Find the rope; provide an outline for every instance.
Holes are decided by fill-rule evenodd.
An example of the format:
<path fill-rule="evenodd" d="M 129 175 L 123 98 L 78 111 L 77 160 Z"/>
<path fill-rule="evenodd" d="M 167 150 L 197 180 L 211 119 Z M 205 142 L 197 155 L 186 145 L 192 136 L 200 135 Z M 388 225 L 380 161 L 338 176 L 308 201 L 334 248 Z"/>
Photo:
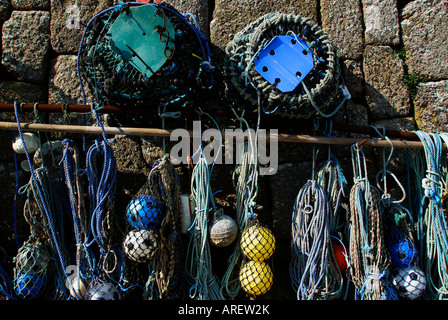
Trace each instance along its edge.
<path fill-rule="evenodd" d="M 207 234 L 208 230 L 207 225 L 208 221 L 210 188 L 209 185 L 209 168 L 206 160 L 202 153 L 198 161 L 193 170 L 193 175 L 191 183 L 191 193 L 196 205 L 195 210 L 195 217 L 191 229 L 190 241 L 187 250 L 187 257 L 185 270 L 186 274 L 186 280 L 190 285 L 189 294 L 191 298 L 202 300 L 216 300 L 223 299 L 219 290 L 219 281 L 212 271 L 211 256 Z"/>
<path fill-rule="evenodd" d="M 425 293 L 429 298 L 438 299 L 444 298 L 448 293 L 448 236 L 446 232 L 448 225 L 442 208 L 443 186 L 441 178 L 442 160 L 442 136 L 446 143 L 446 135 L 441 135 L 419 131 L 415 132 L 424 145 L 424 157 L 426 161 L 425 170 L 426 175 L 421 180 L 421 185 L 423 192 L 420 205 L 418 219 L 421 227 L 419 235 L 423 241 L 422 254 L 422 263 L 427 277 L 428 285 Z"/>
<path fill-rule="evenodd" d="M 292 219 L 292 254 L 289 270 L 293 288 L 297 293 L 297 300 L 313 300 L 314 298 L 325 299 L 328 293 L 321 285 L 327 270 L 327 262 L 329 254 L 329 250 L 330 236 L 329 232 L 330 224 L 330 208 L 325 190 L 313 180 L 308 180 L 308 182 L 300 189 L 295 201 Z"/>
<path fill-rule="evenodd" d="M 354 174 L 354 184 L 350 193 L 350 242 L 349 246 L 351 263 L 350 270 L 351 281 L 354 283 L 357 295 L 363 300 L 375 300 L 396 299 L 396 294 L 390 287 L 388 280 L 388 270 L 390 257 L 386 249 L 383 231 L 383 213 L 378 190 L 369 184 L 365 157 L 361 147 L 357 145 L 353 145 L 351 149 L 352 155 L 352 163 Z"/>
<path fill-rule="evenodd" d="M 194 198 L 195 208 L 195 216 L 192 225 L 190 226 L 189 243 L 187 249 L 187 256 L 185 266 L 185 274 L 187 283 L 190 285 L 189 292 L 189 297 L 200 300 L 223 300 L 224 298 L 220 291 L 220 282 L 218 278 L 212 271 L 212 262 L 208 238 L 208 226 L 209 212 L 216 208 L 214 203 L 213 194 L 210 183 L 212 170 L 219 154 L 217 153 L 210 166 L 203 152 L 202 142 L 197 151 L 192 157 L 199 156 L 198 160 L 193 169 L 190 187 L 192 200 Z M 205 114 L 213 120 L 208 114 L 201 112 L 201 114 Z"/>
<path fill-rule="evenodd" d="M 62 220 L 63 214 L 55 212 L 62 209 L 62 205 L 55 203 L 57 199 L 56 193 L 57 189 L 52 186 L 51 180 L 47 169 L 42 167 L 34 170 L 33 162 L 28 152 L 21 129 L 17 103 L 15 101 L 14 106 L 14 112 L 18 128 L 18 132 L 23 144 L 31 175 L 31 179 L 28 186 L 31 186 L 32 192 L 42 214 L 43 220 L 48 231 L 48 237 L 51 241 L 52 247 L 56 252 L 60 263 L 58 270 L 59 277 L 69 278 L 66 272 L 66 263 L 68 259 L 63 243 L 63 230 L 56 230 L 55 223 L 61 229 L 63 225 Z M 57 276 L 55 281 L 58 281 L 59 294 L 65 294 L 66 289 L 62 282 L 57 280 Z"/>

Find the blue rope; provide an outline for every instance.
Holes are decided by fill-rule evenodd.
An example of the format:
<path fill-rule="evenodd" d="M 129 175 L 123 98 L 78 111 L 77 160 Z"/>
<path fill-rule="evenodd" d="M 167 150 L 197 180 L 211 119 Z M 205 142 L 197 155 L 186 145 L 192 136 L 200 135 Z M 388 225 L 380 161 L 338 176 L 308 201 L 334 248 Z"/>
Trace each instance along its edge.
<path fill-rule="evenodd" d="M 52 218 L 44 193 L 35 173 L 33 166 L 33 162 L 30 156 L 23 136 L 18 113 L 18 106 L 17 102 L 14 102 L 14 112 L 18 128 L 19 135 L 22 141 L 24 147 L 25 153 L 29 166 L 32 180 L 40 198 L 43 210 L 46 216 L 48 222 L 48 226 L 50 230 L 54 245 L 58 255 L 60 264 L 62 269 L 61 271 L 67 279 L 69 277 L 66 273 L 66 267 L 61 247 L 58 240 L 58 235 L 56 231 L 52 222 Z"/>

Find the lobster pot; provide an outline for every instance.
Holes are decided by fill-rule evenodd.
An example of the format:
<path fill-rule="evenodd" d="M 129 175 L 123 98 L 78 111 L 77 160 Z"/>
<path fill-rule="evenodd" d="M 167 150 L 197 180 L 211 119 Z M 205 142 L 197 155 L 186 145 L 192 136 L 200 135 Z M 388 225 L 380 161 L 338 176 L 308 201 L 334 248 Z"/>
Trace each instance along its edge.
<path fill-rule="evenodd" d="M 224 65 L 223 74 L 225 85 L 224 91 L 227 98 L 238 109 L 245 109 L 252 110 L 258 107 L 260 96 L 262 111 L 269 114 L 273 113 L 288 117 L 305 119 L 317 114 L 316 109 L 325 114 L 333 112 L 345 99 L 346 95 L 340 87 L 341 75 L 340 67 L 337 56 L 336 47 L 325 32 L 310 19 L 290 14 L 272 13 L 259 18 L 240 31 L 226 47 L 226 55 L 229 61 Z"/>
<path fill-rule="evenodd" d="M 162 102 L 166 105 L 186 106 L 194 93 L 207 86 L 205 78 L 202 73 L 203 62 L 208 60 L 206 52 L 206 39 L 200 31 L 173 8 L 152 4 L 129 3 L 118 5 L 102 12 L 92 18 L 84 32 L 78 55 L 80 74 L 82 83 L 86 83 L 96 102 L 115 105 L 125 108 L 141 105 L 158 108 Z"/>

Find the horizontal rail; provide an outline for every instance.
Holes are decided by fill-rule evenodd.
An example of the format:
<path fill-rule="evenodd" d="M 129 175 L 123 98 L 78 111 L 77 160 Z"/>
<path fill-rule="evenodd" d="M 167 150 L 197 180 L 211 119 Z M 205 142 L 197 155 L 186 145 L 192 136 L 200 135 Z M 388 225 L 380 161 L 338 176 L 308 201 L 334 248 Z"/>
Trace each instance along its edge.
<path fill-rule="evenodd" d="M 352 145 L 358 143 L 366 146 L 377 147 L 391 147 L 391 143 L 396 148 L 423 148 L 423 144 L 419 141 L 410 141 L 391 139 L 388 141 L 384 139 L 367 139 L 339 137 L 314 136 L 308 135 L 284 134 L 273 134 L 271 133 L 266 135 L 268 139 L 275 139 L 279 142 L 292 143 L 319 144 L 340 145 Z M 65 133 L 88 134 L 102 134 L 102 128 L 91 126 L 69 125 L 30 123 L 21 123 L 21 131 L 59 132 Z M 174 130 L 151 128 L 115 127 L 104 127 L 104 131 L 108 135 L 150 136 L 169 138 Z M 15 122 L 0 122 L 0 129 L 9 130 L 18 130 L 18 124 Z M 182 130 L 175 133 L 178 135 L 176 136 L 193 137 L 194 132 L 190 130 Z"/>

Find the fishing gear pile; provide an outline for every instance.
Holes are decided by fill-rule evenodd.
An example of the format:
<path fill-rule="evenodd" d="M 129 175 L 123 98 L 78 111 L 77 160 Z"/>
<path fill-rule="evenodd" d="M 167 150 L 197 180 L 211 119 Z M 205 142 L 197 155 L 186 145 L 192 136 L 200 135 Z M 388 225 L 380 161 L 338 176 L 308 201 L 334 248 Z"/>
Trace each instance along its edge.
<path fill-rule="evenodd" d="M 30 231 L 23 243 L 16 232 L 17 253 L 13 259 L 12 278 L 0 265 L 0 299 L 101 300 L 139 299 L 150 300 L 190 299 L 201 300 L 264 299 L 274 284 L 273 260 L 276 248 L 281 245 L 263 217 L 263 206 L 259 207 L 260 143 L 261 113 L 294 118 L 331 118 L 350 97 L 342 78 L 335 45 L 311 19 L 284 13 L 270 13 L 252 22 L 239 32 L 226 48 L 227 60 L 222 66 L 225 94 L 242 132 L 246 129 L 248 139 L 241 139 L 236 153 L 239 157 L 232 173 L 235 201 L 235 212 L 226 214 L 216 199 L 211 183 L 213 170 L 220 154 L 215 149 L 213 158 L 208 157 L 201 130 L 199 146 L 192 138 L 187 145 L 195 153 L 188 157 L 188 190 L 181 190 L 180 167 L 175 167 L 163 144 L 163 155 L 154 162 L 145 182 L 132 197 L 123 212 L 116 211 L 117 167 L 112 146 L 114 139 L 109 140 L 98 112 L 105 103 L 126 108 L 145 106 L 157 110 L 164 129 L 164 117 L 180 117 L 179 108 L 190 107 L 202 90 L 212 88 L 214 82 L 207 40 L 193 23 L 195 17 L 182 14 L 167 4 L 120 3 L 99 13 L 89 21 L 83 34 L 78 54 L 78 73 L 85 102 L 84 81 L 93 96 L 91 111 L 102 133 L 88 144 L 84 135 L 82 150 L 72 139 L 50 141 L 48 134 L 23 132 L 16 102 L 13 110 L 19 133 L 13 142 L 17 181 L 15 198 L 24 196 L 23 216 Z M 349 188 L 339 160 L 328 146 L 328 159 L 318 164 L 314 145 L 311 176 L 300 188 L 291 207 L 289 278 L 297 300 L 351 299 L 355 300 L 448 299 L 448 156 L 444 148 L 448 143 L 448 133 L 414 132 L 423 145 L 423 150 L 406 151 L 408 188 L 388 168 L 395 147 L 385 134 L 374 128 L 381 138 L 390 142 L 390 154 L 382 148 L 382 165 L 376 173 L 374 185 L 361 142 L 351 145 L 350 152 L 354 183 Z M 213 253 L 223 249 L 230 253 L 223 275 L 216 273 Z M 19 188 L 17 154 L 26 156 L 20 167 L 31 176 L 26 184 Z M 256 130 L 252 130 L 245 116 L 249 113 L 257 113 Z M 221 133 L 219 125 L 210 114 L 197 107 L 198 117 L 207 116 Z M 221 137 L 213 141 L 220 149 L 224 142 Z M 35 107 L 36 122 L 42 122 Z M 331 128 L 324 133 L 331 136 Z"/>
<path fill-rule="evenodd" d="M 274 113 L 278 115 L 295 118 L 307 118 L 316 115 L 323 117 L 330 117 L 337 112 L 349 95 L 342 83 L 341 72 L 336 51 L 336 47 L 325 32 L 310 19 L 289 14 L 277 13 L 270 13 L 255 20 L 235 35 L 234 39 L 226 46 L 226 55 L 230 61 L 224 64 L 223 73 L 226 97 L 238 110 L 245 109 L 252 111 L 254 107 L 262 103 L 262 110 L 266 113 Z"/>
<path fill-rule="evenodd" d="M 79 75 L 84 97 L 83 81 L 85 81 L 96 102 L 130 108 L 136 106 L 148 106 L 155 109 L 168 106 L 183 107 L 190 105 L 192 97 L 200 90 L 211 87 L 214 81 L 211 72 L 210 54 L 208 48 L 207 40 L 196 26 L 187 21 L 187 18 L 172 7 L 134 2 L 113 6 L 101 12 L 89 21 L 83 34 L 78 54 Z"/>
<path fill-rule="evenodd" d="M 177 173 L 169 158 L 165 156 L 157 161 L 151 170 L 146 182 L 135 195 L 126 208 L 126 215 L 128 230 L 123 243 L 123 247 L 126 257 L 138 265 L 146 265 L 149 271 L 144 284 L 144 297 L 149 300 L 170 299 L 177 299 L 181 291 L 182 283 L 180 270 L 181 268 L 182 248 L 180 236 L 180 220 L 181 216 L 179 198 L 179 186 Z M 144 274 L 136 268 L 135 273 Z"/>

